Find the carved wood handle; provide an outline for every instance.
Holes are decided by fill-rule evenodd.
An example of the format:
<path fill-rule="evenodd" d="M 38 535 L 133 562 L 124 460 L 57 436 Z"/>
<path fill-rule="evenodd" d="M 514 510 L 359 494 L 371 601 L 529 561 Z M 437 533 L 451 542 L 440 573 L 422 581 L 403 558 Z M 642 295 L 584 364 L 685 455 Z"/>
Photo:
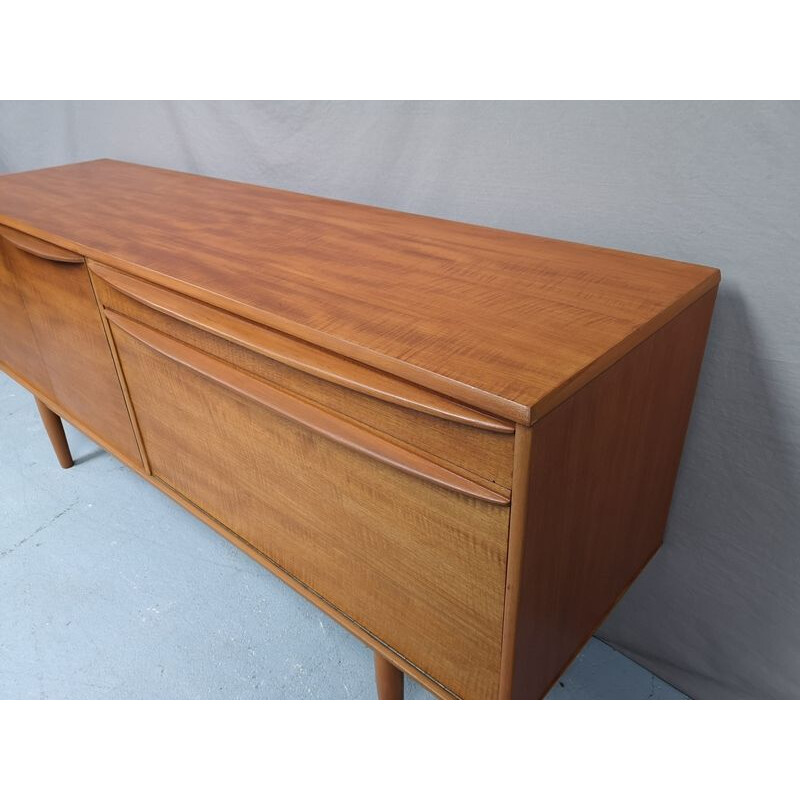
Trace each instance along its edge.
<path fill-rule="evenodd" d="M 342 445 L 429 482 L 472 498 L 503 506 L 511 504 L 509 497 L 489 489 L 442 466 L 379 436 L 365 428 L 286 391 L 274 387 L 218 359 L 146 326 L 112 311 L 106 310 L 106 316 L 109 322 L 151 349 L 239 395 Z"/>
<path fill-rule="evenodd" d="M 0 227 L 0 236 L 14 246 L 30 254 L 46 260 L 65 263 L 83 263 L 83 256 L 61 248 L 18 231 L 5 227 Z"/>
<path fill-rule="evenodd" d="M 514 433 L 514 425 L 387 374 L 305 343 L 292 337 L 264 327 L 167 290 L 95 262 L 90 262 L 91 271 L 121 293 L 147 306 L 299 370 L 344 387 L 398 405 L 463 424 L 499 433 Z"/>

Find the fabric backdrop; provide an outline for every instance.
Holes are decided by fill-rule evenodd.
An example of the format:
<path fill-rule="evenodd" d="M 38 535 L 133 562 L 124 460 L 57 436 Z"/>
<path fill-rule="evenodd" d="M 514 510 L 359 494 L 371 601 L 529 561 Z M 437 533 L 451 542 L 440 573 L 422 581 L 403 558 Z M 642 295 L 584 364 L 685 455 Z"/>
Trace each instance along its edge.
<path fill-rule="evenodd" d="M 529 102 L 522 103 L 240 102 L 5 102 L 0 104 L 0 172 L 17 171 L 100 157 L 110 157 L 311 193 L 440 217 L 717 266 L 723 279 L 664 546 L 609 618 L 600 635 L 694 698 L 800 697 L 800 123 L 800 103 Z"/>

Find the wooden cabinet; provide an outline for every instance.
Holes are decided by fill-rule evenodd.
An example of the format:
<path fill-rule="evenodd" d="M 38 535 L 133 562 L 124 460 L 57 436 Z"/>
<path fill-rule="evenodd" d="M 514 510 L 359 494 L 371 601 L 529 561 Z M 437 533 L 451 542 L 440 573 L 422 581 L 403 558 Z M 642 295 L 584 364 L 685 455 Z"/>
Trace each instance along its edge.
<path fill-rule="evenodd" d="M 0 364 L 57 412 L 73 419 L 151 482 L 262 563 L 373 648 L 380 696 L 401 696 L 403 670 L 443 698 L 541 698 L 661 543 L 719 277 L 717 270 L 118 163 L 102 161 L 0 178 L 0 217 L 4 259 L 0 266 Z M 70 464 L 54 420 L 42 411 L 63 465 Z M 67 191 L 73 204 L 56 202 Z"/>

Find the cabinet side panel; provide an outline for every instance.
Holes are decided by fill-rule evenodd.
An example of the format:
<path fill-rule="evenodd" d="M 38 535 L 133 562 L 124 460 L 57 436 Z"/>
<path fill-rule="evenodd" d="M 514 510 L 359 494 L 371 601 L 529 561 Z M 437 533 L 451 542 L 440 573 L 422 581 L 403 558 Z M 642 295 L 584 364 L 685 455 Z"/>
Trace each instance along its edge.
<path fill-rule="evenodd" d="M 610 611 L 659 546 L 662 540 L 716 294 L 712 290 L 540 421 L 533 427 L 527 520 L 521 556 L 519 596 L 513 644 L 512 697 L 541 698 Z"/>

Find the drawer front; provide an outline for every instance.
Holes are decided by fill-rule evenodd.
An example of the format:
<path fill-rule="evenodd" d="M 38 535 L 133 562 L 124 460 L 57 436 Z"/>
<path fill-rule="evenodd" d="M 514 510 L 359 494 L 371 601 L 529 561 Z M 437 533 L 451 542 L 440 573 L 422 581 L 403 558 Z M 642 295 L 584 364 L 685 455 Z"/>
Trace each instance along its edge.
<path fill-rule="evenodd" d="M 52 394 L 52 390 L 27 311 L 10 264 L 3 252 L 2 239 L 0 239 L 0 364 L 4 364 L 29 383 L 42 394 L 47 396 Z"/>
<path fill-rule="evenodd" d="M 453 693 L 463 697 L 493 697 L 497 695 L 505 579 L 509 508 L 506 498 L 378 437 L 374 432 L 146 326 L 111 312 L 108 318 L 152 474 L 234 532 L 299 581 Z"/>
<path fill-rule="evenodd" d="M 450 463 L 490 486 L 510 490 L 513 455 L 513 425 L 371 368 L 148 283 L 90 261 L 97 296 L 103 306 L 134 319 L 315 402 Z"/>
<path fill-rule="evenodd" d="M 46 371 L 50 391 L 45 392 L 82 426 L 92 431 L 109 446 L 133 463 L 141 464 L 138 448 L 98 306 L 94 295 L 86 266 L 82 257 L 7 228 L 0 227 L 4 254 L 11 266 L 19 291 L 22 296 Z"/>

